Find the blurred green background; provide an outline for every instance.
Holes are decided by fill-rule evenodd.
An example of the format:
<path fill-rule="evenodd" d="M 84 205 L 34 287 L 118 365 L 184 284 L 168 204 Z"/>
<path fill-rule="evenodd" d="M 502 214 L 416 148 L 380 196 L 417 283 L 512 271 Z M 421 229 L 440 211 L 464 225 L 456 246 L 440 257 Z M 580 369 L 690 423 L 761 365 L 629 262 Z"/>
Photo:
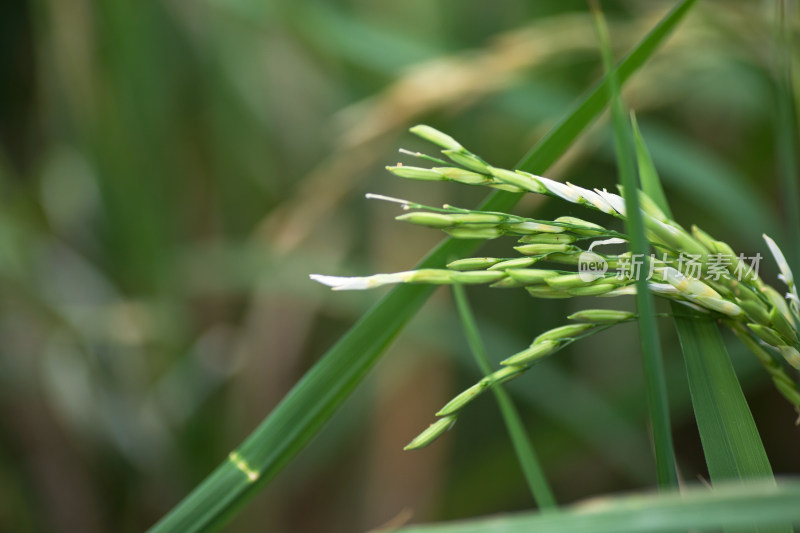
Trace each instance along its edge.
<path fill-rule="evenodd" d="M 437 232 L 394 222 L 397 206 L 364 200 L 365 191 L 472 208 L 486 192 L 457 185 L 403 182 L 382 169 L 396 161 L 396 148 L 428 148 L 405 132 L 420 121 L 446 131 L 497 166 L 512 166 L 602 74 L 596 42 L 583 0 L 460 2 L 452 0 L 360 1 L 167 0 L 160 2 L 17 0 L 0 5 L 0 531 L 143 531 L 179 501 L 247 435 L 312 364 L 384 291 L 333 294 L 308 279 L 308 273 L 355 275 L 409 269 L 442 237 Z M 441 289 L 322 433 L 230 526 L 229 531 L 348 532 L 413 521 L 442 520 L 530 508 L 532 504 L 493 400 L 477 401 L 450 434 L 425 451 L 401 452 L 447 399 L 478 378 L 446 289 Z M 759 236 L 767 231 L 791 254 L 798 251 L 783 232 L 786 199 L 776 178 L 773 2 L 710 1 L 701 3 L 651 63 L 630 82 L 624 97 L 636 111 L 679 222 L 699 225 L 745 254 L 769 255 Z M 560 501 L 654 485 L 635 325 L 627 325 L 580 343 L 509 385 Z M 532 300 L 523 291 L 470 290 L 490 354 L 496 362 L 586 305 L 631 308 L 628 300 Z M 795 416 L 751 356 L 732 340 L 731 351 L 776 473 L 800 473 Z M 682 362 L 668 320 L 662 323 L 681 477 L 690 482 L 707 476 L 691 412 Z M 547 175 L 582 185 L 612 187 L 616 181 L 611 136 L 603 119 Z M 604 2 L 618 56 L 640 38 L 673 2 Z M 581 208 L 530 197 L 516 209 L 519 214 L 592 216 Z M 512 241 L 500 239 L 483 248 L 504 255 Z M 775 266 L 764 260 L 760 273 L 775 284 Z"/>

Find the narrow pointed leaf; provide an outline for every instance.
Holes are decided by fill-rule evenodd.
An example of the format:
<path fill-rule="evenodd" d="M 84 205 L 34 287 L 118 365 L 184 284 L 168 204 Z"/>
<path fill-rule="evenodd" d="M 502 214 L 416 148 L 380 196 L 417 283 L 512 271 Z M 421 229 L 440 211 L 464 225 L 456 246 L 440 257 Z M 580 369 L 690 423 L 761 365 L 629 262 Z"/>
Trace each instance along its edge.
<path fill-rule="evenodd" d="M 657 326 L 653 294 L 649 290 L 647 277 L 641 273 L 649 272 L 649 244 L 646 238 L 643 219 L 639 204 L 639 184 L 634 171 L 633 142 L 616 75 L 612 71 L 611 49 L 606 24 L 597 5 L 593 10 L 596 30 L 599 38 L 605 66 L 608 73 L 616 153 L 620 179 L 623 188 L 626 207 L 626 229 L 629 236 L 631 253 L 642 260 L 640 275 L 636 275 L 636 301 L 647 401 L 652 429 L 658 484 L 663 487 L 677 487 L 678 483 L 674 453 L 666 383 L 663 360 Z"/>
<path fill-rule="evenodd" d="M 545 476 L 540 462 L 531 442 L 528 438 L 520 416 L 508 392 L 501 386 L 496 386 L 492 389 L 506 426 L 507 430 L 525 478 L 534 499 L 541 509 L 553 508 L 557 506 L 555 498 Z M 466 292 L 462 286 L 454 285 L 453 291 L 461 322 L 471 350 L 482 373 L 486 376 L 491 374 L 492 370 L 472 312 L 467 299 Z"/>
<path fill-rule="evenodd" d="M 715 483 L 731 479 L 772 478 L 772 471 L 757 429 L 716 324 L 702 315 L 673 302 L 671 306 L 685 362 L 695 416 L 711 480 Z M 643 189 L 656 202 L 663 212 L 671 216 L 659 179 L 639 131 L 635 127 L 636 144 Z M 782 528 L 777 531 L 791 531 L 791 528 Z"/>
<path fill-rule="evenodd" d="M 772 475 L 771 468 L 747 404 L 716 325 L 707 319 L 675 317 L 687 370 L 692 401 L 711 480 L 715 482 L 730 479 L 758 478 Z"/>

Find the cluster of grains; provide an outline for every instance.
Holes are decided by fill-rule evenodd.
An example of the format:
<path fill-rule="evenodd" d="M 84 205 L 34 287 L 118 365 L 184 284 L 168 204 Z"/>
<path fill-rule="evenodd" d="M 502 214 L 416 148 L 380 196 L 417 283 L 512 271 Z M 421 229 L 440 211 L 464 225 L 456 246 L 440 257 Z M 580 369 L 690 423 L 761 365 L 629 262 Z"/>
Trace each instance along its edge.
<path fill-rule="evenodd" d="M 374 195 L 370 196 L 400 203 L 407 212 L 397 218 L 405 222 L 440 229 L 455 238 L 492 239 L 506 235 L 517 237 L 516 257 L 476 257 L 456 260 L 443 269 L 426 269 L 360 277 L 310 276 L 314 279 L 337 290 L 359 290 L 397 283 L 454 284 L 486 284 L 499 288 L 523 288 L 536 298 L 567 298 L 577 296 L 616 296 L 636 293 L 635 277 L 647 276 L 649 289 L 655 294 L 705 313 L 729 326 L 757 356 L 779 390 L 795 407 L 800 407 L 800 390 L 781 360 L 800 370 L 798 331 L 800 307 L 793 275 L 780 249 L 769 236 L 764 236 L 789 291 L 785 296 L 764 282 L 744 257 L 695 226 L 689 231 L 666 216 L 644 192 L 639 192 L 646 235 L 653 248 L 649 272 L 639 272 L 630 252 L 609 255 L 596 252 L 595 247 L 628 242 L 625 235 L 574 217 L 560 217 L 553 220 L 537 220 L 504 213 L 469 210 L 446 205 L 439 208 Z M 542 194 L 593 209 L 622 220 L 626 217 L 623 197 L 605 190 L 591 190 L 524 172 L 495 168 L 465 148 L 453 138 L 428 126 L 416 126 L 410 131 L 439 146 L 450 162 L 420 153 L 406 153 L 437 165 L 431 168 L 399 165 L 387 167 L 391 173 L 407 179 L 456 182 L 510 191 Z M 632 314 L 603 310 L 588 310 L 569 317 L 581 321 L 540 334 L 529 347 L 502 362 L 503 367 L 466 390 L 437 413 L 441 418 L 407 446 L 408 450 L 425 446 L 449 428 L 462 408 L 484 390 L 517 377 L 534 363 L 580 338 L 634 318 Z M 535 268 L 540 261 L 580 269 Z M 584 271 L 580 265 L 604 265 L 602 269 Z M 687 258 L 693 267 L 689 272 Z"/>

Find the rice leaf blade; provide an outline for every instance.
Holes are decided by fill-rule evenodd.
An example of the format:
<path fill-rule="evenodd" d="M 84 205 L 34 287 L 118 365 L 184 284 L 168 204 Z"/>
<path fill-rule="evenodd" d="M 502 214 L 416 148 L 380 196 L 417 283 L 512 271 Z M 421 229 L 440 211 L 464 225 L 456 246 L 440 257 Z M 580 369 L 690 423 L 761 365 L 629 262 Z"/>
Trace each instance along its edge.
<path fill-rule="evenodd" d="M 676 317 L 676 324 L 679 329 L 681 346 L 684 353 L 692 400 L 709 471 L 712 480 L 761 478 L 772 475 L 771 468 L 748 407 L 716 325 L 710 320 Z"/>
<path fill-rule="evenodd" d="M 652 427 L 658 484 L 662 487 L 677 487 L 678 483 L 669 413 L 669 406 L 663 360 L 657 326 L 654 299 L 644 275 L 636 275 L 636 301 L 639 318 L 638 322 L 648 408 Z M 633 164 L 632 141 L 617 78 L 612 69 L 612 54 L 606 25 L 598 4 L 591 2 L 596 32 L 598 36 L 609 83 L 615 144 L 620 180 L 626 207 L 626 227 L 630 240 L 631 254 L 642 259 L 641 272 L 649 272 L 649 244 L 646 238 L 643 219 L 638 200 L 639 187 Z"/>
<path fill-rule="evenodd" d="M 772 471 L 756 426 L 716 324 L 699 313 L 674 302 L 670 302 L 686 368 L 693 408 L 711 481 L 715 484 L 729 480 L 739 480 L 755 478 L 772 479 Z M 634 132 L 643 189 L 667 215 L 671 217 L 671 211 L 664 195 L 659 178 L 643 139 L 634 121 Z M 776 531 L 792 531 L 791 527 L 776 529 Z"/>
<path fill-rule="evenodd" d="M 659 177 L 650 153 L 641 134 L 638 123 L 633 113 L 631 118 L 639 177 L 642 189 L 661 209 L 667 216 L 672 217 L 671 211 Z"/>
<path fill-rule="evenodd" d="M 523 159 L 520 169 L 535 173 L 547 168 L 555 162 L 560 152 L 570 145 L 585 127 L 585 119 L 590 116 L 590 121 L 594 119 L 599 111 L 605 108 L 608 101 L 608 76 L 601 80 L 575 109 L 546 134 L 543 138 Z M 622 86 L 652 55 L 669 34 L 695 4 L 697 0 L 683 0 L 659 22 L 626 58 L 621 61 L 616 69 L 617 79 Z"/>
<path fill-rule="evenodd" d="M 771 476 L 772 472 L 754 422 L 716 325 L 702 315 L 673 302 L 672 307 L 686 365 L 693 405 L 712 481 Z M 635 128 L 637 151 L 641 172 L 643 189 L 667 215 L 671 215 L 657 173 L 639 131 Z M 691 318 L 682 318 L 688 314 Z"/>

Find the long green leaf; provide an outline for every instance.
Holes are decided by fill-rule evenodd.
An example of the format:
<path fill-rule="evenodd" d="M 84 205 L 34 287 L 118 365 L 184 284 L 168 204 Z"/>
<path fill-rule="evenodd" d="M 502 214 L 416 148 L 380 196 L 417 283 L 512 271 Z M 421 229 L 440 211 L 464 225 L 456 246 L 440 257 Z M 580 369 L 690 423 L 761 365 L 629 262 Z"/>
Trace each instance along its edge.
<path fill-rule="evenodd" d="M 677 303 L 671 303 L 684 356 L 694 409 L 708 468 L 712 481 L 772 476 L 772 472 L 751 413 L 745 399 L 717 327 L 713 321 Z M 637 127 L 635 127 L 637 154 L 643 188 L 667 215 L 671 216 L 657 173 Z"/>
<path fill-rule="evenodd" d="M 555 498 L 545 476 L 536 452 L 527 436 L 520 416 L 508 392 L 500 385 L 491 388 L 495 397 L 507 428 L 513 446 L 525 478 L 534 499 L 541 509 L 551 509 L 557 506 Z M 485 376 L 491 374 L 492 370 L 472 312 L 469 305 L 465 289 L 460 285 L 453 285 L 453 291 L 456 305 L 469 346 L 480 369 Z"/>
<path fill-rule="evenodd" d="M 731 161 L 727 161 L 709 149 L 669 127 L 652 122 L 642 125 L 642 133 L 648 141 L 648 148 L 665 184 L 689 199 L 691 205 L 701 208 L 710 215 L 726 219 L 726 227 L 747 242 L 761 242 L 761 233 L 778 234 L 779 227 L 774 211 L 770 206 L 769 194 L 764 187 L 750 182 L 742 171 Z M 728 216 L 733 212 L 740 216 L 734 217 Z M 712 197 L 715 202 L 707 202 Z"/>
<path fill-rule="evenodd" d="M 729 356 L 715 323 L 702 315 L 672 301 L 671 306 L 685 362 L 693 408 L 711 480 L 715 483 L 729 479 L 771 478 L 772 471 L 752 416 L 731 363 Z M 672 216 L 656 171 L 637 126 L 634 120 L 634 129 L 640 173 L 644 189 L 666 214 Z M 791 528 L 784 527 L 775 530 L 791 532 Z"/>
<path fill-rule="evenodd" d="M 589 122 L 605 107 L 608 101 L 608 81 L 605 77 L 579 104 L 576 108 L 552 129 L 548 133 L 523 159 L 525 163 L 519 168 L 533 172 L 541 172 L 555 162 L 560 156 L 559 149 L 569 146 L 577 136 L 585 127 L 585 117 L 590 116 Z M 675 27 L 695 4 L 697 0 L 683 0 L 654 27 L 651 31 L 619 65 L 615 71 L 621 85 L 647 61 Z"/>
<path fill-rule="evenodd" d="M 631 256 L 641 258 L 641 271 L 632 273 L 635 277 L 637 310 L 647 401 L 652 429 L 658 482 L 661 487 L 677 487 L 678 483 L 671 432 L 666 381 L 655 312 L 654 298 L 648 287 L 648 279 L 640 273 L 649 271 L 649 244 L 647 240 L 638 195 L 639 187 L 634 170 L 632 142 L 628 119 L 625 112 L 618 81 L 613 69 L 613 62 L 607 27 L 597 2 L 590 2 L 609 83 L 616 154 L 627 216 L 625 222 L 630 241 Z"/>
<path fill-rule="evenodd" d="M 296 385 L 240 447 L 168 514 L 151 528 L 152 532 L 182 532 L 207 531 L 219 528 L 279 472 L 288 461 L 306 444 L 351 392 L 389 344 L 432 292 L 432 287 L 403 285 L 395 288 L 346 333 Z M 532 172 L 541 173 L 560 157 L 577 137 L 604 109 L 607 99 L 606 83 L 601 83 L 562 121 L 554 127 L 522 161 L 519 167 Z M 618 68 L 620 82 L 625 80 L 643 65 L 687 13 L 696 0 L 683 0 L 644 38 Z M 478 242 L 447 239 L 420 264 L 418 268 L 439 267 L 452 257 L 466 255 L 477 247 Z M 496 192 L 480 208 L 484 210 L 502 211 L 510 209 L 520 199 L 518 194 Z"/>
<path fill-rule="evenodd" d="M 675 317 L 685 361 L 694 410 L 707 463 L 712 481 L 731 479 L 759 478 L 772 475 L 771 468 L 747 404 L 716 325 L 708 319 Z M 685 316 L 685 311 L 681 309 L 680 313 Z"/>
<path fill-rule="evenodd" d="M 522 533 L 535 532 L 558 533 L 655 533 L 716 530 L 729 527 L 741 531 L 746 527 L 767 527 L 790 522 L 800 524 L 800 481 L 793 479 L 782 482 L 777 486 L 771 482 L 755 482 L 719 486 L 712 490 L 695 488 L 676 493 L 661 493 L 657 495 L 633 495 L 594 500 L 565 509 L 561 512 L 544 514 L 530 513 L 435 525 L 414 526 L 397 530 L 402 533 Z"/>
<path fill-rule="evenodd" d="M 632 126 L 638 172 L 642 188 L 655 203 L 668 215 L 672 216 L 667 199 L 650 153 L 640 131 L 635 115 L 636 114 L 632 114 Z"/>

